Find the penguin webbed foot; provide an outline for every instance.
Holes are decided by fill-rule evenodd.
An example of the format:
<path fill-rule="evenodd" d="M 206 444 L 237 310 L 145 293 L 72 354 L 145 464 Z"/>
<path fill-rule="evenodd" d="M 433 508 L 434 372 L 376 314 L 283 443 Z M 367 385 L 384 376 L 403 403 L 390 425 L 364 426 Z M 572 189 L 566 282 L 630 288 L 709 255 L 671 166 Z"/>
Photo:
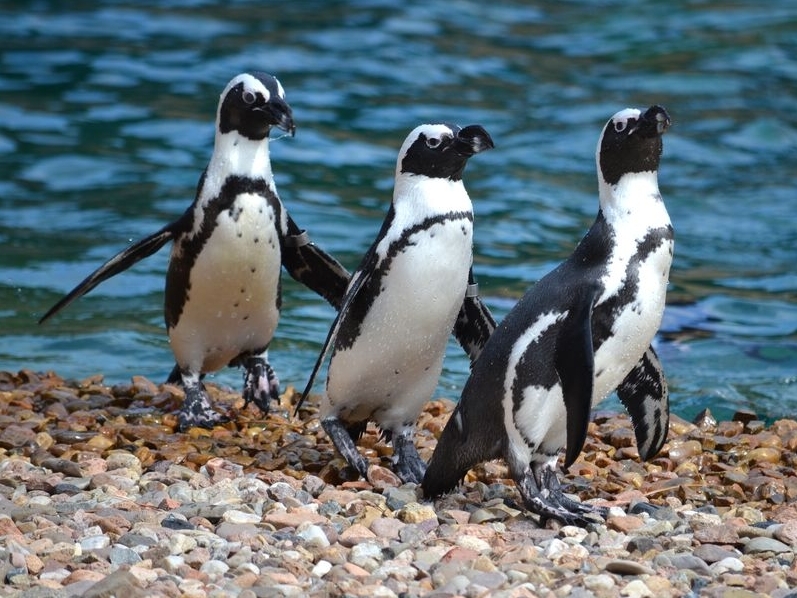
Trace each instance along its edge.
<path fill-rule="evenodd" d="M 565 525 L 571 525 L 583 527 L 591 523 L 600 523 L 596 516 L 606 519 L 608 509 L 578 502 L 571 499 L 562 492 L 556 472 L 543 466 L 539 487 L 531 467 L 527 469 L 521 479 L 516 481 L 526 508 L 540 516 L 543 524 L 548 519 L 554 519 Z"/>
<path fill-rule="evenodd" d="M 244 368 L 244 380 L 242 394 L 245 409 L 250 402 L 255 404 L 265 416 L 269 413 L 271 401 L 279 402 L 279 380 L 273 368 L 264 357 L 253 357 L 245 360 L 243 364 Z"/>
<path fill-rule="evenodd" d="M 229 422 L 230 418 L 217 412 L 213 408 L 205 391 L 200 381 L 187 385 L 184 380 L 185 392 L 185 398 L 182 406 L 178 413 L 178 430 L 183 433 L 192 427 L 199 427 L 211 429 L 216 425 L 223 424 Z"/>
<path fill-rule="evenodd" d="M 402 433 L 393 436 L 394 458 L 394 471 L 404 483 L 410 483 L 421 484 L 424 478 L 427 468 L 426 462 L 421 458 L 413 441 L 411 430 L 407 433 Z"/>
<path fill-rule="evenodd" d="M 368 469 L 368 462 L 359 452 L 349 431 L 343 423 L 336 417 L 326 417 L 321 422 L 322 426 L 338 452 L 343 456 L 347 463 L 357 471 L 363 479 L 367 479 Z"/>

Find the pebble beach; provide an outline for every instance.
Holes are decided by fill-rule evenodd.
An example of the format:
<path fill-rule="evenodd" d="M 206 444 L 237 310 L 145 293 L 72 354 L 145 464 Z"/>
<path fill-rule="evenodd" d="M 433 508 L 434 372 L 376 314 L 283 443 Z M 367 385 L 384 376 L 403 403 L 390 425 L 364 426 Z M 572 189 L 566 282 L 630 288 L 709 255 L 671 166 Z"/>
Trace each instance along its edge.
<path fill-rule="evenodd" d="M 737 413 L 731 421 L 717 421 L 706 411 L 691 423 L 672 415 L 668 440 L 658 457 L 644 464 L 638 459 L 632 427 L 626 414 L 594 412 L 583 452 L 563 479 L 565 491 L 581 500 L 610 507 L 608 518 L 582 528 L 541 521 L 519 507 L 519 496 L 502 462 L 488 462 L 471 471 L 455 493 L 427 502 L 413 484 L 403 484 L 389 469 L 390 449 L 370 427 L 359 445 L 371 463 L 369 482 L 356 478 L 335 451 L 320 426 L 313 398 L 293 417 L 298 394 L 289 387 L 266 418 L 242 400 L 239 393 L 209 384 L 208 391 L 218 409 L 232 416 L 227 425 L 178 433 L 175 412 L 182 399 L 182 389 L 136 377 L 128 384 L 108 386 L 99 375 L 82 380 L 65 380 L 55 374 L 26 371 L 0 374 L 0 595 L 19 597 L 113 596 L 262 597 L 280 596 L 457 597 L 636 597 L 697 596 L 733 598 L 797 596 L 797 506 L 797 422 L 783 419 L 767 425 L 750 412 Z M 454 405 L 449 400 L 430 402 L 418 423 L 416 443 L 427 461 Z"/>

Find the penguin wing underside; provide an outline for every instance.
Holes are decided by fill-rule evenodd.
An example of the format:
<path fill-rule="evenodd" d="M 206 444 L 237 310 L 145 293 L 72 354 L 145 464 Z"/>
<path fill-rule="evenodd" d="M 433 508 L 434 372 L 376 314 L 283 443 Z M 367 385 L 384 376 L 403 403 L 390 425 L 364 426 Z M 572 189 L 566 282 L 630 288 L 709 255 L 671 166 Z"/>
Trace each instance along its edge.
<path fill-rule="evenodd" d="M 669 418 L 668 388 L 659 359 L 652 347 L 649 347 L 640 360 L 617 388 L 618 396 L 631 417 L 637 441 L 638 452 L 643 460 L 651 459 L 658 453 L 667 438 Z"/>
<path fill-rule="evenodd" d="M 466 295 L 454 326 L 453 332 L 458 341 L 470 358 L 471 364 L 475 362 L 496 327 L 496 323 L 489 310 L 478 295 Z M 476 285 L 472 267 L 469 273 L 469 288 Z"/>
<path fill-rule="evenodd" d="M 371 278 L 374 268 L 361 266 L 352 276 L 347 290 L 344 296 L 338 313 L 332 325 L 300 399 L 295 409 L 296 414 L 309 394 L 315 379 L 330 349 L 334 344 L 343 322 L 350 310 L 361 290 L 366 287 L 367 281 Z M 374 254 L 373 246 L 365 257 L 364 264 L 369 264 Z"/>
<path fill-rule="evenodd" d="M 305 231 L 299 228 L 289 215 L 288 217 L 288 236 L 283 239 L 282 248 L 282 264 L 293 278 L 321 296 L 335 308 L 340 308 L 351 277 L 349 273 L 337 260 L 310 241 Z"/>
<path fill-rule="evenodd" d="M 570 307 L 568 315 L 563 322 L 557 341 L 554 357 L 555 367 L 559 377 L 566 411 L 567 429 L 566 449 L 564 467 L 568 468 L 576 459 L 583 447 L 586 437 L 589 420 L 594 382 L 594 359 L 591 320 L 593 306 L 597 293 L 596 288 L 582 291 Z"/>
<path fill-rule="evenodd" d="M 180 221 L 168 225 L 157 232 L 136 242 L 114 256 L 89 275 L 45 313 L 38 322 L 41 324 L 77 299 L 89 292 L 102 282 L 126 270 L 138 262 L 155 253 L 176 236 L 177 225 Z"/>

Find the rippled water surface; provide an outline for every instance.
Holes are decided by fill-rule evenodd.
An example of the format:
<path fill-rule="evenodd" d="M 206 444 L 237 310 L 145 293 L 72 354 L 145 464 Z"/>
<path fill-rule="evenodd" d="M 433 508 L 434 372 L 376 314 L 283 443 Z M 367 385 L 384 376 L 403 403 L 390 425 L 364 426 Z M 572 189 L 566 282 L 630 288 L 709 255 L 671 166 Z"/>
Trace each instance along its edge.
<path fill-rule="evenodd" d="M 752 409 L 768 419 L 797 414 L 797 5 L 790 3 L 726 2 L 523 2 L 419 1 L 185 2 L 4 2 L 0 8 L 0 370 L 49 369 L 79 379 L 101 371 L 112 384 L 139 374 L 163 380 L 173 364 L 162 322 L 162 291 L 168 252 L 164 250 L 103 285 L 42 327 L 35 323 L 48 307 L 109 256 L 180 215 L 193 198 L 196 182 L 211 153 L 216 100 L 229 78 L 246 69 L 261 69 L 280 76 L 298 123 L 297 136 L 272 143 L 272 158 L 281 195 L 293 216 L 319 244 L 353 269 L 377 232 L 390 200 L 395 156 L 406 134 L 420 122 L 439 120 L 485 125 L 497 148 L 473 159 L 464 177 L 476 209 L 475 260 L 483 294 L 498 318 L 504 315 L 523 291 L 570 252 L 597 213 L 594 145 L 606 119 L 624 106 L 666 105 L 675 123 L 666 139 L 659 184 L 676 228 L 676 252 L 664 325 L 656 342 L 671 384 L 673 412 L 688 418 L 706 406 L 725 418 L 738 409 Z M 285 310 L 270 354 L 284 384 L 303 386 L 334 314 L 330 307 L 284 275 Z M 437 395 L 456 398 L 467 375 L 467 360 L 452 342 Z M 240 388 L 239 371 L 225 370 L 213 380 Z"/>

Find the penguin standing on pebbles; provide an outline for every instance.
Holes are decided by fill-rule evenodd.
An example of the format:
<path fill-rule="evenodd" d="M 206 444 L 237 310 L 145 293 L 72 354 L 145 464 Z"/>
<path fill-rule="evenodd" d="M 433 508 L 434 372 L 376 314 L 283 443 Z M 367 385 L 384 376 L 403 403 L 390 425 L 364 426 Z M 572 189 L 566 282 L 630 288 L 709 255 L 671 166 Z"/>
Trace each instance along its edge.
<path fill-rule="evenodd" d="M 400 150 L 396 168 L 393 200 L 378 236 L 353 275 L 342 304 L 303 395 L 304 400 L 327 353 L 331 351 L 326 390 L 320 408 L 321 423 L 339 453 L 366 479 L 369 465 L 354 444 L 372 420 L 393 443 L 395 472 L 406 482 L 420 483 L 426 466 L 416 450 L 413 437 L 416 422 L 425 403 L 430 399 L 439 379 L 447 341 L 452 331 L 473 361 L 496 325 L 477 295 L 472 274 L 472 205 L 461 178 L 469 157 L 494 147 L 488 132 L 478 124 L 465 127 L 443 124 L 425 124 L 412 130 Z"/>
<path fill-rule="evenodd" d="M 545 518 L 553 518 L 568 524 L 584 524 L 597 509 L 566 497 L 561 490 L 556 470 L 560 449 L 565 448 L 564 468 L 570 467 L 580 452 L 586 437 L 591 408 L 616 389 L 633 422 L 640 456 L 645 460 L 654 456 L 665 442 L 668 430 L 668 391 L 659 360 L 650 344 L 661 323 L 673 251 L 673 228 L 658 188 L 657 175 L 662 147 L 662 135 L 671 123 L 667 112 L 658 105 L 644 111 L 629 108 L 614 115 L 603 129 L 596 151 L 600 208 L 595 222 L 570 257 L 531 288 L 494 331 L 473 367 L 460 399 L 439 440 L 421 486 L 429 498 L 451 490 L 476 463 L 501 457 L 505 460 L 527 508 Z"/>
<path fill-rule="evenodd" d="M 290 106 L 286 103 L 284 91 L 277 78 L 262 72 L 250 72 L 233 77 L 221 94 L 217 112 L 214 152 L 200 180 L 194 202 L 179 219 L 120 252 L 87 277 L 43 316 L 40 324 L 108 278 L 123 271 L 173 241 L 165 288 L 165 321 L 176 364 L 168 382 L 182 382 L 186 396 L 178 415 L 180 430 L 194 426 L 209 427 L 228 420 L 212 408 L 201 380 L 204 374 L 233 364 L 244 367 L 244 400 L 253 402 L 266 414 L 270 399 L 278 399 L 279 382 L 268 361 L 268 347 L 278 323 L 281 303 L 280 282 L 281 265 L 294 277 L 335 306 L 340 304 L 350 276 L 338 262 L 309 242 L 307 235 L 291 219 L 278 197 L 269 158 L 269 132 L 275 126 L 293 135 L 295 127 Z"/>

